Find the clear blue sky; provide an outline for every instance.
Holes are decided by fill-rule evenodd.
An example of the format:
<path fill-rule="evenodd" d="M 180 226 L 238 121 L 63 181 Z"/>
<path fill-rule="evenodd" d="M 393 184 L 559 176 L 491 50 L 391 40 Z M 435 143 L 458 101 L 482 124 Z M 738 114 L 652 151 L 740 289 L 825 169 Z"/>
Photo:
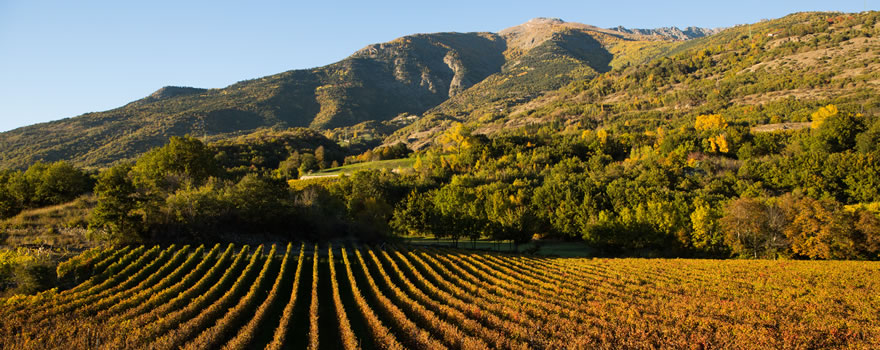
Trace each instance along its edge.
<path fill-rule="evenodd" d="M 497 31 L 535 17 L 553 17 L 605 27 L 651 28 L 665 26 L 689 26 L 718 27 L 758 21 L 800 11 L 827 10 L 853 12 L 878 8 L 880 0 L 828 1 L 769 1 L 765 0 L 713 1 L 666 1 L 644 0 L 600 1 L 573 0 L 569 1 L 475 1 L 446 0 L 442 1 L 200 1 L 132 1 L 124 0 L 90 1 L 0 0 L 0 131 L 117 107 L 145 96 L 165 85 L 217 88 L 239 81 L 299 68 L 307 68 L 332 63 L 371 43 L 388 41 L 407 34 L 444 31 Z"/>

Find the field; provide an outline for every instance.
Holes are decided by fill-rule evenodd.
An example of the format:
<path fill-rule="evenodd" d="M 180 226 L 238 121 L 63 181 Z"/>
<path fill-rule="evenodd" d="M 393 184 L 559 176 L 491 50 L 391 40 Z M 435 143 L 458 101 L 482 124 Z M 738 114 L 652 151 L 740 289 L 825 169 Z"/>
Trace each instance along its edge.
<path fill-rule="evenodd" d="M 140 246 L 89 250 L 58 267 L 62 280 L 74 281 L 71 289 L 0 300 L 0 347 L 12 349 L 152 348 L 297 349 L 404 349 L 485 349 L 635 348 L 814 349 L 835 348 L 880 349 L 880 263 L 844 261 L 779 261 L 648 259 L 565 259 L 466 251 L 439 247 L 387 246 L 383 247 L 289 245 L 285 246 Z"/>
<path fill-rule="evenodd" d="M 339 167 L 326 169 L 307 175 L 303 175 L 302 179 L 331 176 L 338 176 L 344 174 L 349 174 L 359 170 L 398 169 L 412 168 L 416 160 L 415 158 L 406 158 L 402 159 L 397 159 L 385 160 L 351 164 Z"/>

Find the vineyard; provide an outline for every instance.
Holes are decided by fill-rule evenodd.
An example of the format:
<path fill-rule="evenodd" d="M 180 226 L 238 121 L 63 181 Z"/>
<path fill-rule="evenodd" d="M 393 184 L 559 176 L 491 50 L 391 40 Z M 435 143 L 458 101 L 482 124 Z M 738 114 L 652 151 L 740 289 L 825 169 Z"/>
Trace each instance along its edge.
<path fill-rule="evenodd" d="M 874 262 L 614 259 L 561 259 L 486 253 L 442 248 L 293 245 L 281 246 L 138 246 L 88 251 L 58 266 L 59 278 L 73 280 L 74 288 L 0 300 L 0 347 L 11 349 L 109 349 L 132 348 L 169 349 L 421 349 L 702 348 L 747 349 L 880 348 L 880 264 Z"/>

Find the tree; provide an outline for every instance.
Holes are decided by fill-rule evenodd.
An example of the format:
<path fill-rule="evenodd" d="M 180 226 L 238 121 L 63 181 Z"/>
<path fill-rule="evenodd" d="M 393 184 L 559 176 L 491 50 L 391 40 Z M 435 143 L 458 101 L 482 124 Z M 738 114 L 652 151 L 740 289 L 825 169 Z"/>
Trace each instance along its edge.
<path fill-rule="evenodd" d="M 518 250 L 519 245 L 530 241 L 538 229 L 539 224 L 539 220 L 526 206 L 516 206 L 506 210 L 494 221 L 497 231 L 493 238 L 500 240 L 511 240 L 514 244 L 514 249 Z"/>
<path fill-rule="evenodd" d="M 213 152 L 199 140 L 188 136 L 186 137 L 171 137 L 168 144 L 162 147 L 153 149 L 139 158 L 132 168 L 132 179 L 135 186 L 151 195 L 162 197 L 178 189 L 190 186 L 195 187 L 203 185 L 208 178 L 219 173 L 219 167 L 216 163 Z"/>
<path fill-rule="evenodd" d="M 880 149 L 880 119 L 879 119 L 873 123 L 873 124 L 868 130 L 860 134 L 856 138 L 856 148 L 859 152 L 866 153 L 870 153 Z"/>
<path fill-rule="evenodd" d="M 880 258 L 880 218 L 877 213 L 866 210 L 857 210 L 854 214 L 854 231 L 856 248 L 864 257 L 872 259 Z"/>
<path fill-rule="evenodd" d="M 840 204 L 831 200 L 817 200 L 807 197 L 794 201 L 788 209 L 790 222 L 786 227 L 784 232 L 790 242 L 792 251 L 797 254 L 814 259 L 837 259 L 853 257 L 855 254 L 854 243 L 847 233 L 847 226 Z"/>
<path fill-rule="evenodd" d="M 439 140 L 440 142 L 447 151 L 451 151 L 460 156 L 463 150 L 469 149 L 472 145 L 472 129 L 461 123 L 456 123 L 442 134 Z"/>
<path fill-rule="evenodd" d="M 315 149 L 314 156 L 317 163 L 319 169 L 323 169 L 326 168 L 327 161 L 326 160 L 325 150 L 324 146 L 320 146 Z"/>
<path fill-rule="evenodd" d="M 314 155 L 309 153 L 306 153 L 301 156 L 301 161 L 298 170 L 300 176 L 310 173 L 314 171 L 319 170 L 319 167 L 317 159 Z"/>
<path fill-rule="evenodd" d="M 719 114 L 713 114 L 709 115 L 699 115 L 696 119 L 694 127 L 697 131 L 719 130 L 727 128 L 728 125 L 723 117 Z"/>
<path fill-rule="evenodd" d="M 11 183 L 12 179 L 16 176 L 17 173 L 9 171 L 0 171 L 0 218 L 4 218 L 13 216 L 20 212 L 23 208 L 23 204 L 13 193 Z"/>
<path fill-rule="evenodd" d="M 478 204 L 473 190 L 453 180 L 453 182 L 444 186 L 437 191 L 433 197 L 433 204 L 437 211 L 438 219 L 433 231 L 438 237 L 449 237 L 457 244 L 459 239 L 464 235 L 473 235 L 481 233 L 483 228 L 475 215 L 477 211 L 474 206 Z"/>
<path fill-rule="evenodd" d="M 847 113 L 840 113 L 836 112 L 821 119 L 819 126 L 815 128 L 814 133 L 816 139 L 821 150 L 828 152 L 840 152 L 854 148 L 856 145 L 856 136 L 865 129 L 863 118 L 859 115 L 855 115 Z"/>
<path fill-rule="evenodd" d="M 295 179 L 299 178 L 299 168 L 301 164 L 301 156 L 298 151 L 294 151 L 285 161 L 280 162 L 278 170 L 279 174 L 282 178 L 288 179 Z"/>
<path fill-rule="evenodd" d="M 35 191 L 34 184 L 39 177 L 35 175 L 28 176 L 27 172 L 14 172 L 8 179 L 6 186 L 6 190 L 8 191 L 8 195 L 14 198 L 15 202 L 19 203 L 22 209 L 26 208 L 33 207 L 35 198 L 34 195 Z M 41 162 L 36 162 L 31 168 L 39 167 L 43 166 Z"/>
<path fill-rule="evenodd" d="M 284 225 L 286 218 L 291 215 L 291 203 L 290 188 L 285 182 L 253 174 L 247 174 L 235 185 L 227 188 L 224 194 L 224 199 L 230 203 L 236 221 L 242 230 L 258 231 L 276 229 Z"/>
<path fill-rule="evenodd" d="M 108 238 L 113 241 L 123 243 L 137 242 L 142 240 L 141 234 L 143 230 L 141 217 L 134 212 L 138 206 L 138 202 L 135 196 L 136 190 L 128 175 L 133 166 L 128 163 L 122 163 L 104 171 L 99 176 L 95 189 L 97 204 L 91 215 L 89 228 L 103 230 L 108 234 Z"/>
<path fill-rule="evenodd" d="M 815 112 L 811 114 L 811 128 L 818 129 L 824 122 L 827 118 L 838 114 L 838 109 L 834 104 L 829 104 L 829 105 L 821 107 Z"/>
<path fill-rule="evenodd" d="M 720 134 L 715 136 L 707 138 L 710 146 L 709 149 L 711 153 L 727 153 L 730 151 L 729 147 L 728 142 L 724 134 Z"/>
<path fill-rule="evenodd" d="M 730 202 L 725 211 L 725 215 L 719 220 L 725 235 L 724 240 L 733 253 L 742 256 L 750 256 L 754 258 L 772 258 L 777 256 L 787 244 L 782 231 L 785 224 L 784 213 L 776 206 L 767 204 L 759 200 L 743 197 Z"/>
<path fill-rule="evenodd" d="M 383 147 L 382 151 L 382 155 L 383 159 L 393 159 L 406 158 L 412 151 L 408 148 L 406 144 L 402 142 L 398 142 L 391 146 Z"/>
<path fill-rule="evenodd" d="M 435 209 L 431 200 L 432 192 L 420 193 L 414 190 L 403 200 L 399 203 L 395 209 L 391 223 L 391 227 L 399 234 L 410 235 L 430 235 L 434 233 L 434 226 L 436 222 Z"/>
<path fill-rule="evenodd" d="M 42 173 L 38 181 L 35 185 L 35 196 L 43 204 L 59 204 L 68 202 L 85 193 L 92 189 L 92 181 L 88 174 L 81 170 L 64 161 L 58 161 L 48 166 Z"/>
<path fill-rule="evenodd" d="M 723 246 L 724 239 L 719 222 L 722 212 L 706 202 L 701 200 L 697 202 L 696 207 L 690 216 L 692 227 L 691 243 L 697 249 L 710 252 L 720 250 Z"/>
<path fill-rule="evenodd" d="M 167 197 L 163 208 L 170 220 L 180 226 L 185 231 L 196 236 L 202 236 L 215 232 L 229 223 L 229 215 L 234 207 L 223 193 L 223 184 L 212 177 L 205 185 L 195 188 L 180 189 Z"/>
<path fill-rule="evenodd" d="M 367 171 L 361 170 L 351 175 L 342 177 L 330 187 L 330 191 L 336 196 L 344 200 L 348 216 L 352 223 L 351 231 L 364 235 L 374 237 L 380 237 L 391 232 L 389 224 L 393 216 L 394 208 L 390 203 L 395 203 L 400 200 L 394 192 L 396 175 L 388 171 Z"/>

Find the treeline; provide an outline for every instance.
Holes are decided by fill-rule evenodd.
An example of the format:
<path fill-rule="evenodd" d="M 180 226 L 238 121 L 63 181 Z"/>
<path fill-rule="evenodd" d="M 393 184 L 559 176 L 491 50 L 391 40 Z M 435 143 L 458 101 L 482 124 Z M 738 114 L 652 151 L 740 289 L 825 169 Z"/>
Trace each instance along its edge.
<path fill-rule="evenodd" d="M 158 240 L 220 240 L 247 237 L 263 238 L 268 237 L 295 240 L 321 240 L 338 237 L 355 236 L 366 241 L 380 239 L 388 234 L 387 221 L 383 222 L 381 217 L 370 214 L 378 204 L 373 197 L 384 183 L 371 176 L 347 178 L 327 186 L 310 186 L 298 191 L 288 185 L 285 164 L 298 155 L 298 150 L 279 163 L 279 169 L 261 169 L 242 173 L 239 168 L 224 168 L 218 160 L 218 151 L 205 145 L 197 139 L 173 137 L 167 145 L 150 151 L 132 163 L 121 163 L 100 173 L 95 188 L 98 203 L 90 219 L 90 228 L 106 239 L 117 242 L 132 242 Z M 399 199 L 386 196 L 391 190 L 383 187 L 382 194 L 392 203 Z M 400 198 L 407 192 L 400 190 Z"/>
<path fill-rule="evenodd" d="M 291 128 L 283 131 L 269 130 L 259 131 L 235 138 L 220 140 L 209 144 L 218 165 L 240 176 L 247 173 L 280 170 L 286 178 L 298 178 L 299 175 L 338 165 L 349 152 L 314 130 L 302 128 Z"/>
<path fill-rule="evenodd" d="M 381 146 L 374 149 L 369 149 L 359 154 L 346 157 L 345 162 L 346 165 L 364 162 L 384 160 L 407 158 L 412 152 L 405 143 L 400 142 L 389 146 Z"/>
<path fill-rule="evenodd" d="M 37 162 L 24 171 L 0 171 L 0 219 L 11 217 L 26 209 L 35 208 L 65 203 L 91 191 L 95 182 L 92 174 L 63 161 L 52 163 Z"/>

